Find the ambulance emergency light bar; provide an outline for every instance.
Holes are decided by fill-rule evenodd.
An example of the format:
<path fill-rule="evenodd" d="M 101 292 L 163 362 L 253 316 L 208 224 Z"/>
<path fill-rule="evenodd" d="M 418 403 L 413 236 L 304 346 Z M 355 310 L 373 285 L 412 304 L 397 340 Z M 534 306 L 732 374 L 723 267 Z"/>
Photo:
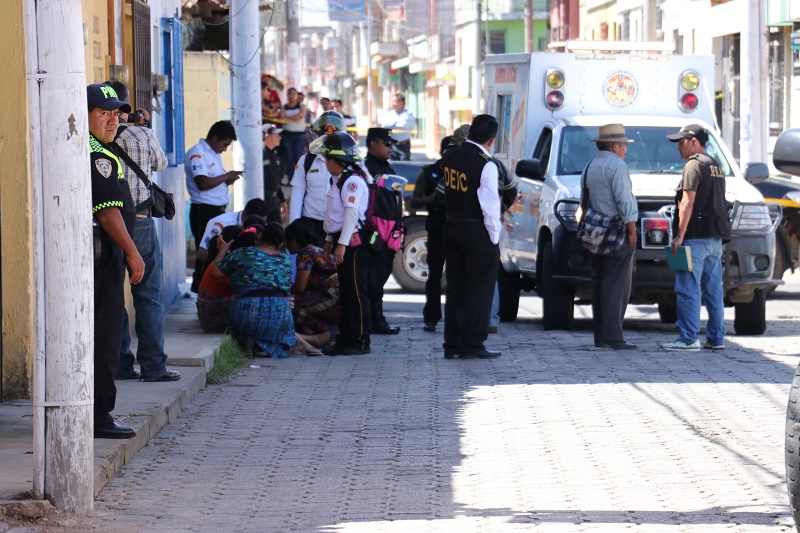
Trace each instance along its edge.
<path fill-rule="evenodd" d="M 651 41 L 609 41 L 587 40 L 571 40 L 560 43 L 553 43 L 550 45 L 564 46 L 564 52 L 645 52 L 674 53 L 675 49 L 675 42 Z"/>

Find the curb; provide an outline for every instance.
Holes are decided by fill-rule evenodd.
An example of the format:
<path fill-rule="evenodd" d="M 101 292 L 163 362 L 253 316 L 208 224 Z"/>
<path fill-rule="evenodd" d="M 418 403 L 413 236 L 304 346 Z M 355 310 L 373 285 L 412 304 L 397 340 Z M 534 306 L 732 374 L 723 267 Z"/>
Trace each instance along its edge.
<path fill-rule="evenodd" d="M 95 499 L 112 478 L 164 427 L 176 419 L 179 414 L 189 405 L 192 400 L 206 384 L 206 368 L 195 371 L 185 369 L 182 373 L 181 386 L 169 403 L 151 407 L 146 413 L 130 415 L 125 422 L 136 429 L 136 436 L 130 440 L 110 441 L 104 441 L 114 443 L 110 452 L 105 451 L 99 452 L 98 447 L 99 440 L 95 440 L 94 481 L 94 495 Z"/>

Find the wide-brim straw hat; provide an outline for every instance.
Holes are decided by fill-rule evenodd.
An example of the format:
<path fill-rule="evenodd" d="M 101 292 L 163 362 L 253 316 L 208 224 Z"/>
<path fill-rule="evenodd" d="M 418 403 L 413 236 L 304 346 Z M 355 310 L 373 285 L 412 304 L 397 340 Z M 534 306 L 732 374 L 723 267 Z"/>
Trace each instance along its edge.
<path fill-rule="evenodd" d="M 601 126 L 600 125 L 598 138 L 590 141 L 592 142 L 632 143 L 634 141 L 626 137 L 624 127 L 621 123 L 616 123 L 614 124 L 609 124 Z"/>

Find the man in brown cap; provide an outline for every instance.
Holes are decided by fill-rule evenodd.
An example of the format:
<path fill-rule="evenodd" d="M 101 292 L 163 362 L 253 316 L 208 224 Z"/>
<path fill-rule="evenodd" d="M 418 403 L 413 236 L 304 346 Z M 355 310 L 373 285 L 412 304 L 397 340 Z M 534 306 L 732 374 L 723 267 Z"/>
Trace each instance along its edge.
<path fill-rule="evenodd" d="M 627 138 L 622 124 L 609 124 L 600 127 L 598 138 L 594 139 L 599 153 L 587 166 L 581 193 L 587 195 L 580 203 L 607 217 L 619 217 L 626 227 L 628 237 L 619 250 L 606 254 L 591 254 L 592 282 L 592 308 L 595 346 L 620 350 L 636 349 L 636 345 L 628 343 L 624 340 L 622 325 L 631 290 L 634 251 L 636 247 L 636 234 L 635 223 L 638 218 L 638 205 L 632 191 L 632 185 L 628 170 L 623 160 L 627 152 L 627 144 L 634 141 Z"/>
<path fill-rule="evenodd" d="M 675 272 L 675 290 L 677 297 L 677 326 L 680 333 L 676 340 L 661 346 L 669 351 L 699 351 L 701 347 L 699 340 L 701 302 L 706 305 L 708 316 L 704 349 L 724 350 L 724 295 L 722 277 L 722 262 L 723 244 L 730 240 L 731 230 L 727 204 L 725 199 L 726 189 L 725 174 L 718 162 L 708 155 L 705 148 L 708 138 L 708 132 L 702 125 L 690 124 L 667 138 L 676 144 L 681 158 L 686 160 L 681 183 L 676 195 L 676 215 L 673 221 L 673 240 L 671 244 L 672 254 L 676 255 L 678 246 L 685 246 L 691 249 L 692 272 Z"/>

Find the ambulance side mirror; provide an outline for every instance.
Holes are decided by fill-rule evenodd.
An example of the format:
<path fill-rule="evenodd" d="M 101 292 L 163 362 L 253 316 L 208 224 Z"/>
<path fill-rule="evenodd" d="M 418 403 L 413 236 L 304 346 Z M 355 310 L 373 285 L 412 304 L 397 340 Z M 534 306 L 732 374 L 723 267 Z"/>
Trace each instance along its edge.
<path fill-rule="evenodd" d="M 753 184 L 761 183 L 769 178 L 769 167 L 764 163 L 757 162 L 755 163 L 747 163 L 745 167 L 744 177 L 748 183 Z"/>
<path fill-rule="evenodd" d="M 773 162 L 775 167 L 782 172 L 792 175 L 800 175 L 800 128 L 786 130 L 780 134 L 776 142 L 773 152 Z"/>
<path fill-rule="evenodd" d="M 533 159 L 522 159 L 517 162 L 514 172 L 517 176 L 531 179 L 539 181 L 543 181 L 543 177 L 541 171 L 541 163 L 539 159 L 531 158 Z"/>

